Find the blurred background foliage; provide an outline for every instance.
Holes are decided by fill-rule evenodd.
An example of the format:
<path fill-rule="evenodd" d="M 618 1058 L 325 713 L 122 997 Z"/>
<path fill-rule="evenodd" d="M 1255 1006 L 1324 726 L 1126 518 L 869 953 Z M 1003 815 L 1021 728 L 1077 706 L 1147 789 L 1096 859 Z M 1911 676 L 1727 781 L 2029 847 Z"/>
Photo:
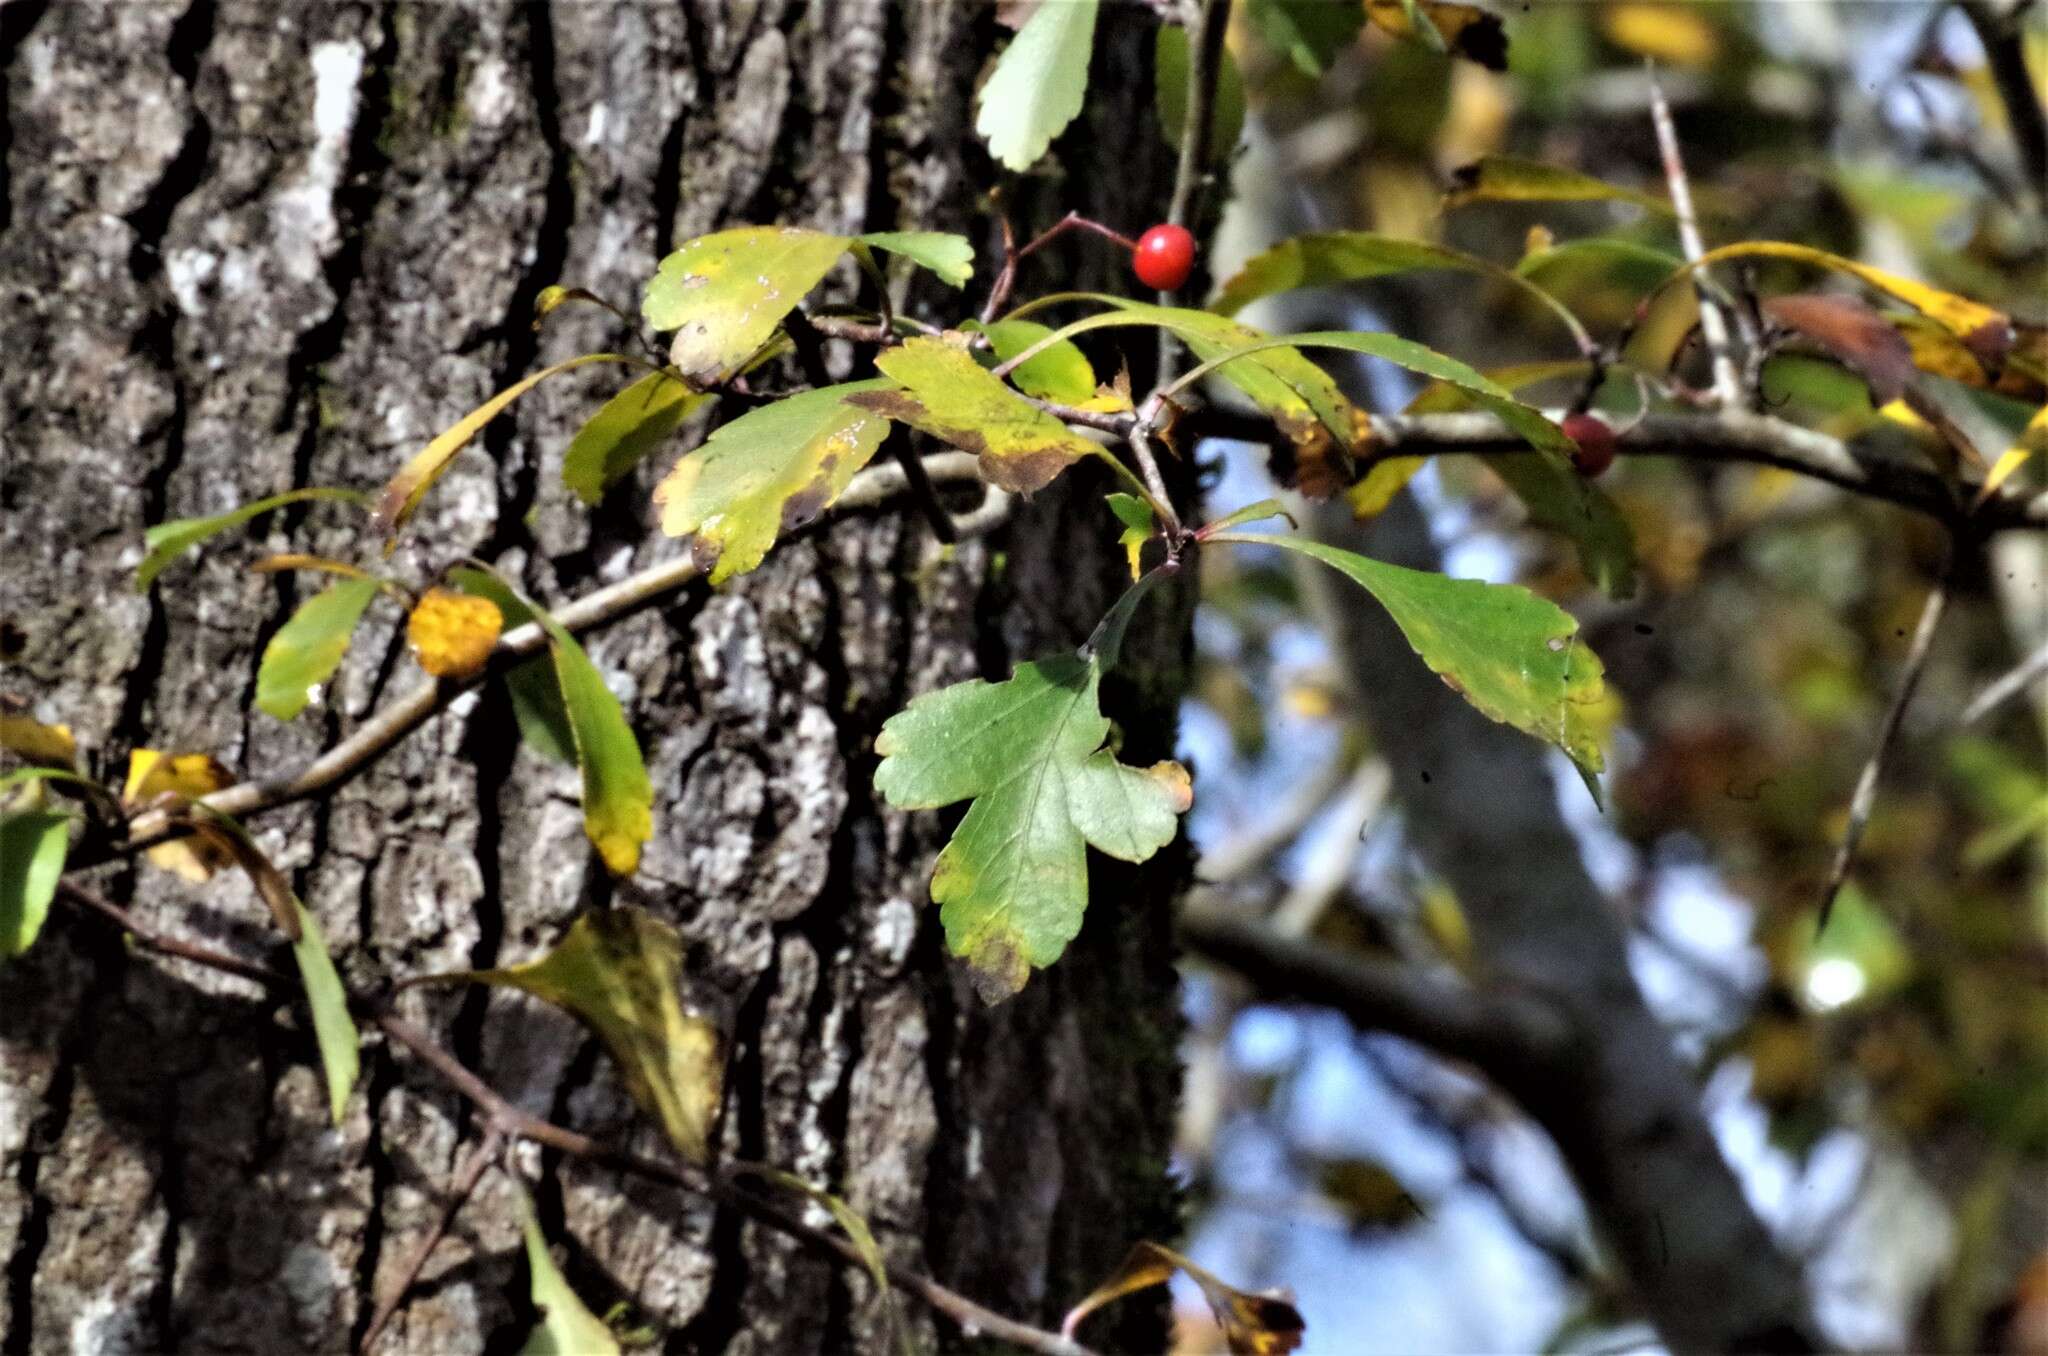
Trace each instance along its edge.
<path fill-rule="evenodd" d="M 2010 533 L 1959 553 L 1951 607 L 1891 758 L 1851 884 L 1816 938 L 1818 895 L 1923 603 L 1946 567 L 1946 533 L 1930 520 L 1764 467 L 1625 457 L 1603 481 L 1636 536 L 1642 584 L 1625 602 L 1590 588 L 1570 541 L 1540 530 L 1481 458 L 1443 457 L 1414 482 L 1453 573 L 1519 579 L 1575 611 L 1619 694 L 1606 816 L 1566 777 L 1558 790 L 1590 866 L 1628 927 L 1636 976 L 1696 1071 L 1720 1142 L 1773 1231 L 1804 1260 L 1819 1322 L 1830 1341 L 1865 1349 L 2048 1351 L 2048 916 L 2041 859 L 2048 812 L 2042 684 L 1965 726 L 1969 699 L 2048 641 L 2040 534 Z M 1595 237 L 1679 253 L 1671 221 L 1624 202 L 1443 204 L 1455 171 L 1487 154 L 1510 152 L 1661 194 L 1647 59 L 1672 104 L 1709 246 L 1769 238 L 1816 246 L 1980 299 L 2035 327 L 2048 321 L 2048 228 L 1971 15 L 1959 4 L 1881 3 L 1499 3 L 1509 44 L 1503 72 L 1359 25 L 1357 4 L 1241 0 L 1229 49 L 1247 110 L 1216 273 L 1287 233 L 1348 228 L 1441 242 L 1508 265 L 1549 248 L 1538 274 L 1601 339 L 1623 331 L 1666 268 L 1651 255 L 1554 247 Z M 1308 1351 L 1652 1351 L 1548 1141 L 1488 1086 L 1408 1045 L 1318 1013 L 1255 1004 L 1227 975 L 1190 963 L 1190 1080 L 1179 1155 L 1197 1206 L 1194 1255 L 1246 1284 L 1292 1286 L 1309 1323 Z M 1429 967 L 1470 967 L 1458 902 L 1405 850 L 1401 808 L 1283 560 L 1205 556 L 1198 684 L 1183 736 L 1203 789 L 1194 820 L 1208 889 L 1296 934 Z M 1339 303 L 1485 369 L 1575 358 L 1568 334 L 1518 293 L 1477 276 L 1436 274 L 1348 287 Z M 1782 353 L 1762 371 L 1763 396 L 1781 415 L 1904 459 L 1941 464 L 1943 446 L 1912 416 L 1875 408 L 1862 381 L 1818 354 Z M 1997 390 L 1933 380 L 1941 406 L 1992 449 L 2008 446 L 2043 399 L 2039 385 L 2011 376 Z M 1705 387 L 1690 288 L 1670 288 L 1635 329 L 1628 357 Z M 1267 493 L 1261 453 L 1230 447 L 1207 468 L 1223 508 Z M 1721 273 L 1762 293 L 1846 287 L 1776 261 Z M 2048 87 L 2048 5 L 2019 16 L 2036 98 Z M 1614 376 L 1594 403 L 1620 424 L 1643 404 L 1636 382 Z M 1528 389 L 1545 404 L 1569 403 L 1584 380 L 1578 371 Z M 1376 409 L 1398 410 L 1414 389 L 1383 383 Z M 1192 1305 L 1185 1349 L 1209 1350 Z"/>

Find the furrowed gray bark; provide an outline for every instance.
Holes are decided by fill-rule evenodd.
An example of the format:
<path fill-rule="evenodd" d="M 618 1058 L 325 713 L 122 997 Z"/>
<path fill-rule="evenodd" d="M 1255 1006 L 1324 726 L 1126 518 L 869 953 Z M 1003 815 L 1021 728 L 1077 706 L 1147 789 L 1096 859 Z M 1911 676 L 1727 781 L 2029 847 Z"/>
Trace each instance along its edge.
<path fill-rule="evenodd" d="M 743 222 L 969 230 L 988 258 L 994 235 L 978 201 L 993 172 L 971 136 L 973 82 L 1002 36 L 986 7 L 856 3 L 187 5 L 19 1 L 0 10 L 7 132 L 0 322 L 0 580 L 11 655 L 0 684 L 72 726 L 115 776 L 129 746 L 210 751 L 247 774 L 299 764 L 412 680 L 397 609 L 377 604 L 322 704 L 289 725 L 251 711 L 257 655 L 311 587 L 243 571 L 262 548 L 369 555 L 347 513 L 291 508 L 173 568 L 148 597 L 129 587 L 144 527 L 307 483 L 374 486 L 438 430 L 545 359 L 618 342 L 611 321 L 570 307 L 536 337 L 528 321 L 539 288 L 566 280 L 631 306 L 658 256 L 695 233 Z M 576 774 L 520 751 L 502 700 L 457 703 L 332 798 L 275 812 L 251 827 L 294 879 L 352 981 L 530 959 L 589 905 L 630 898 L 696 942 L 692 968 L 737 1032 L 721 1148 L 805 1174 L 865 1212 L 887 1252 L 1014 1316 L 1053 1322 L 1139 1238 L 1172 1235 L 1176 1202 L 1166 1181 L 1177 1028 L 1165 903 L 1183 871 L 1176 854 L 1100 873 L 1084 938 L 1016 1001 L 984 1010 L 943 955 L 925 881 L 946 822 L 884 810 L 869 791 L 874 730 L 913 694 L 1078 642 L 1120 587 L 1114 525 L 1076 491 L 1054 486 L 997 538 L 941 551 L 913 511 L 845 523 L 787 549 L 723 593 L 698 588 L 587 642 L 627 703 L 655 781 L 657 837 L 631 884 L 609 884 L 582 838 Z M 99 923 L 58 911 L 35 950 L 0 977 L 0 1352 L 346 1349 L 425 1230 L 473 1118 L 445 1089 L 374 1050 L 344 1126 L 330 1128 L 309 1031 L 241 981 L 128 954 Z M 882 1313 L 863 1278 L 699 1202 L 569 1163 L 539 1189 L 540 1217 L 593 1308 L 628 1299 L 674 1352 L 878 1350 Z M 606 387 L 579 374 L 540 389 L 486 434 L 431 496 L 391 568 L 414 581 L 465 553 L 492 558 L 544 601 L 564 600 L 677 549 L 651 531 L 645 494 L 671 455 L 591 513 L 559 486 L 558 450 Z M 516 997 L 420 989 L 400 1004 L 524 1107 L 657 1151 L 608 1062 L 576 1026 Z M 1023 225 L 1074 208 L 1126 225 L 1156 216 L 1171 166 L 1149 119 L 1151 16 L 1106 8 L 1087 119 L 1012 206 Z M 505 1182 L 487 1177 L 379 1347 L 422 1354 L 510 1348 L 532 1319 Z M 1184 596 L 1145 613 L 1106 696 L 1139 760 L 1168 756 L 1188 630 Z M 145 866 L 98 878 L 158 928 L 257 954 L 276 945 L 248 888 L 229 876 L 195 888 Z M 1114 254 L 1076 245 L 1032 284 L 1121 288 Z M 960 1338 L 899 1303 L 912 1337 L 950 1347 Z M 1157 1345 L 1159 1310 L 1136 1304 L 1125 1339 Z M 911 299 L 965 315 L 972 301 L 927 286 Z"/>

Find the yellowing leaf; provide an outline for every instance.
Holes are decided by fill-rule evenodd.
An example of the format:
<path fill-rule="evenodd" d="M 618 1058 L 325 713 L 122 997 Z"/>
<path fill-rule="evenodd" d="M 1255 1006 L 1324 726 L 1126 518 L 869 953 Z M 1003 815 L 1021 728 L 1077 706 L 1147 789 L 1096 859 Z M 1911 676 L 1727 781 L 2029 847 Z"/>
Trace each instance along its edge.
<path fill-rule="evenodd" d="M 415 510 L 427 491 L 445 472 L 455 456 L 491 421 L 526 393 L 551 376 L 597 362 L 629 363 L 635 360 L 614 353 L 584 354 L 548 367 L 499 392 L 442 433 L 405 464 L 381 491 L 371 517 L 374 530 L 389 537 Z"/>
<path fill-rule="evenodd" d="M 503 628 L 503 615 L 490 599 L 439 587 L 429 590 L 414 607 L 408 619 L 408 638 L 420 666 L 431 675 L 461 680 L 474 676 L 486 666 Z"/>
<path fill-rule="evenodd" d="M 352 564 L 335 559 L 306 553 L 280 553 L 263 557 L 247 567 L 253 573 L 272 574 L 303 570 L 329 574 L 344 578 L 363 579 L 371 577 L 366 571 Z"/>
<path fill-rule="evenodd" d="M 630 473 L 637 464 L 675 434 L 689 416 L 712 397 L 691 390 L 676 376 L 665 371 L 650 373 L 607 401 L 576 433 L 564 455 L 562 481 L 586 504 L 597 504 L 609 488 Z"/>
<path fill-rule="evenodd" d="M 1175 836 L 1178 815 L 1192 802 L 1188 772 L 1172 761 L 1142 769 L 1121 763 L 1109 746 L 1110 723 L 1099 711 L 1097 692 L 1101 671 L 1094 660 L 1068 655 L 1020 665 L 1005 683 L 970 681 L 925 694 L 886 722 L 874 748 L 882 756 L 874 786 L 898 809 L 933 809 L 972 797 L 973 805 L 938 858 L 931 886 L 952 952 L 968 960 L 983 998 L 994 1003 L 1022 989 L 1032 968 L 1051 964 L 1078 931 L 1088 898 L 1086 845 L 1124 861 L 1143 862 Z"/>
<path fill-rule="evenodd" d="M 1087 84 L 1098 0 L 1052 0 L 1037 5 L 1021 30 L 1004 49 L 991 75 L 978 94 L 975 130 L 987 143 L 992 157 L 1014 173 L 1029 169 L 1047 150 L 1052 140 L 1081 112 Z"/>
<path fill-rule="evenodd" d="M 1215 540 L 1277 546 L 1319 559 L 1352 579 L 1381 602 L 1423 661 L 1481 713 L 1556 745 L 1570 757 L 1598 800 L 1596 774 L 1605 766 L 1599 740 L 1606 704 L 1602 664 L 1578 636 L 1578 621 L 1554 605 L 1517 585 L 1498 585 L 1395 566 L 1303 538 L 1247 533 L 1218 535 Z"/>
<path fill-rule="evenodd" d="M 46 725 L 23 713 L 0 709 L 0 747 L 19 756 L 31 764 L 75 770 L 76 764 L 76 749 L 70 726 L 61 724 Z"/>
<path fill-rule="evenodd" d="M 22 954 L 33 944 L 46 918 L 66 860 L 71 816 L 40 810 L 25 810 L 0 815 L 0 962 Z"/>
<path fill-rule="evenodd" d="M 1119 543 L 1126 551 L 1131 576 L 1134 583 L 1142 574 L 1140 562 L 1143 545 L 1157 533 L 1156 518 L 1150 505 L 1144 500 L 1134 495 L 1118 492 L 1106 496 L 1108 505 L 1125 528 L 1119 537 Z"/>
<path fill-rule="evenodd" d="M 1719 34 L 1695 4 L 1629 2 L 1608 4 L 1601 12 L 1601 26 L 1609 41 L 1635 54 L 1680 67 L 1703 67 L 1712 65 L 1720 49 Z"/>
<path fill-rule="evenodd" d="M 1539 161 L 1508 155 L 1489 155 L 1454 172 L 1453 187 L 1442 202 L 1446 210 L 1477 201 L 1508 201 L 1541 202 L 1610 200 L 1628 202 L 1668 216 L 1673 210 L 1662 196 L 1612 185 L 1595 177 Z"/>
<path fill-rule="evenodd" d="M 639 747 L 619 703 L 588 656 L 569 633 L 545 610 L 534 608 L 534 618 L 549 635 L 560 693 L 574 739 L 582 777 L 586 833 L 612 874 L 625 877 L 637 869 L 642 845 L 651 838 L 653 792 Z"/>
<path fill-rule="evenodd" d="M 145 533 L 146 557 L 137 568 L 136 585 L 137 591 L 146 591 L 165 567 L 187 550 L 214 535 L 285 505 L 312 500 L 336 500 L 360 504 L 366 497 L 357 491 L 327 487 L 313 487 L 290 491 L 250 503 L 224 513 L 205 518 L 173 520 L 148 528 Z"/>
<path fill-rule="evenodd" d="M 230 784 L 234 778 L 210 755 L 201 753 L 167 754 L 145 748 L 132 749 L 122 801 L 130 809 L 142 808 L 164 797 L 179 805 L 199 799 Z M 196 834 L 190 837 L 163 843 L 148 849 L 145 855 L 151 864 L 187 880 L 202 884 L 217 870 L 233 863 L 233 855 L 213 838 Z"/>
<path fill-rule="evenodd" d="M 851 244 L 851 239 L 800 227 L 738 227 L 693 239 L 662 260 L 646 291 L 642 312 L 655 331 L 676 331 L 669 355 L 685 379 L 701 388 L 723 382 L 769 339 L 784 318 L 822 280 Z"/>
<path fill-rule="evenodd" d="M 556 1268 L 524 1187 L 518 1186 L 518 1193 L 524 1245 L 530 1272 L 530 1299 L 542 1317 L 520 1350 L 519 1356 L 618 1356 L 621 1348 L 609 1328 L 588 1309 Z"/>
<path fill-rule="evenodd" d="M 1008 490 L 1029 491 L 1043 487 L 1076 459 L 1101 452 L 1097 444 L 1073 432 L 1059 420 L 1033 406 L 976 363 L 971 355 L 936 338 L 915 338 L 878 356 L 876 366 L 903 389 L 868 389 L 845 397 L 848 404 L 901 421 L 979 456 L 981 475 L 991 483 Z"/>
<path fill-rule="evenodd" d="M 2018 440 L 1999 456 L 1987 473 L 1974 502 L 1979 505 L 1985 502 L 2030 458 L 2048 451 L 2048 405 L 2044 405 L 2029 421 Z"/>
<path fill-rule="evenodd" d="M 1357 519 L 1364 520 L 1378 515 L 1427 463 L 1426 457 L 1380 457 L 1372 463 L 1365 475 L 1345 491 L 1345 498 Z"/>
<path fill-rule="evenodd" d="M 671 1141 L 693 1163 L 708 1160 L 710 1133 L 722 1093 L 723 1039 L 712 1022 L 684 1008 L 683 940 L 672 927 L 640 909 L 628 906 L 580 915 L 555 949 L 537 961 L 509 968 L 434 976 L 435 982 L 471 982 L 518 988 L 570 1013 L 596 1034 L 619 1065 L 634 1100 L 657 1118 Z"/>
<path fill-rule="evenodd" d="M 848 403 L 849 396 L 887 388 L 887 381 L 870 380 L 807 391 L 755 409 L 716 430 L 702 446 L 682 457 L 653 493 L 662 510 L 661 530 L 669 536 L 693 536 L 693 549 L 701 563 L 712 563 L 711 581 L 716 584 L 757 567 L 779 535 L 811 521 L 837 499 L 851 479 L 872 458 L 888 432 L 886 418 Z"/>
<path fill-rule="evenodd" d="M 550 656 L 532 658 L 512 668 L 504 677 L 523 742 L 543 756 L 565 764 L 577 761 L 575 738 Z M 534 620 L 534 611 L 500 580 L 487 571 L 466 567 L 450 571 L 448 581 L 461 591 L 491 601 L 501 615 L 503 628 L 509 630 Z"/>
<path fill-rule="evenodd" d="M 1168 1282 L 1176 1271 L 1186 1274 L 1202 1292 L 1217 1321 L 1233 1356 L 1283 1356 L 1301 1346 L 1306 1323 L 1293 1305 L 1282 1297 L 1239 1291 L 1184 1256 L 1148 1240 L 1135 1245 L 1115 1273 L 1066 1315 L 1060 1333 L 1071 1342 L 1082 1320 L 1106 1304 L 1130 1294 Z"/>
<path fill-rule="evenodd" d="M 348 1010 L 347 995 L 315 918 L 296 897 L 291 900 L 299 931 L 292 950 L 306 991 L 335 1125 L 344 1119 L 347 1102 L 359 1073 L 359 1035 Z"/>
<path fill-rule="evenodd" d="M 364 610 L 381 588 L 380 580 L 366 578 L 341 580 L 304 603 L 266 645 L 258 670 L 256 706 L 279 720 L 289 720 L 301 713 L 338 667 Z"/>
<path fill-rule="evenodd" d="M 1364 0 L 1367 19 L 1376 27 L 1396 37 L 1413 39 L 1464 58 L 1490 70 L 1503 73 L 1507 68 L 1507 38 L 1499 17 L 1474 5 L 1438 0 Z"/>

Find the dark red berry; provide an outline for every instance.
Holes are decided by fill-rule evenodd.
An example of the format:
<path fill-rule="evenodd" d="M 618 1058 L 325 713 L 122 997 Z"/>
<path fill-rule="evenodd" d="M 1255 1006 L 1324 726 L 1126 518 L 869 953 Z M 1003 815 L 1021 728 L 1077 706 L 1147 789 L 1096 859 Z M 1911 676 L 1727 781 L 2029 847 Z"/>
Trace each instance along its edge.
<path fill-rule="evenodd" d="M 1561 424 L 1562 430 L 1576 445 L 1570 461 L 1581 476 L 1592 478 L 1602 475 L 1614 462 L 1617 450 L 1615 433 L 1602 419 L 1587 413 L 1575 413 L 1566 417 Z"/>
<path fill-rule="evenodd" d="M 1162 224 L 1152 227 L 1141 236 L 1133 255 L 1133 269 L 1139 280 L 1150 288 L 1161 291 L 1172 291 L 1182 286 L 1190 276 L 1196 253 L 1196 242 L 1190 232 L 1177 225 Z"/>

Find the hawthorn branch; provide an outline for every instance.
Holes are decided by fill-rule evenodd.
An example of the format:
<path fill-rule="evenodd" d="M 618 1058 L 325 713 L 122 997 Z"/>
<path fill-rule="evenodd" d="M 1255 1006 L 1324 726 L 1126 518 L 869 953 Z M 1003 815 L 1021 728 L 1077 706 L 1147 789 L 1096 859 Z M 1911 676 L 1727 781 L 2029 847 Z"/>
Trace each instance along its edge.
<path fill-rule="evenodd" d="M 1687 262 L 1696 264 L 1706 251 L 1697 224 L 1687 175 L 1669 106 L 1652 69 L 1650 80 L 1651 111 L 1683 252 Z M 1699 308 L 1700 331 L 1711 358 L 1715 393 L 1723 409 L 1735 409 L 1742 403 L 1742 378 L 1730 350 L 1728 321 L 1698 269 L 1694 269 L 1693 282 Z"/>
<path fill-rule="evenodd" d="M 468 1158 L 451 1183 L 444 1206 L 434 1225 L 421 1240 L 401 1271 L 398 1282 L 378 1305 L 370 1324 L 357 1348 L 358 1356 L 367 1356 L 417 1280 L 430 1256 L 445 1235 L 457 1214 L 476 1189 L 484 1174 L 501 1153 L 506 1137 L 493 1128 L 473 1148 Z"/>
<path fill-rule="evenodd" d="M 1166 222 L 1192 230 L 1197 214 L 1197 196 L 1210 177 L 1207 170 L 1212 154 L 1213 109 L 1224 55 L 1230 5 L 1226 0 L 1198 0 L 1188 38 L 1189 59 L 1187 87 L 1174 185 Z M 1178 354 L 1177 341 L 1168 329 L 1159 330 L 1155 383 L 1162 386 L 1172 379 Z M 1163 294 L 1162 303 L 1171 299 Z"/>
<path fill-rule="evenodd" d="M 2026 690 L 2029 685 L 2048 674 L 2048 644 L 2044 644 L 2012 669 L 1983 688 L 1966 706 L 1955 722 L 1958 729 L 1972 725 Z"/>
<path fill-rule="evenodd" d="M 371 716 L 350 735 L 302 767 L 235 784 L 203 798 L 199 804 L 225 815 L 239 817 L 332 792 L 468 689 L 503 673 L 548 648 L 547 634 L 535 623 L 527 623 L 501 636 L 485 669 L 474 678 L 460 681 L 429 678 Z M 580 634 L 633 615 L 697 579 L 702 572 L 690 554 L 685 552 L 572 601 L 555 613 L 557 621 L 572 634 Z M 127 838 L 115 844 L 81 848 L 67 866 L 67 871 L 83 870 L 161 842 L 178 831 L 168 812 L 150 811 L 131 820 Z M 837 512 L 879 507 L 905 494 L 911 482 L 900 465 L 875 465 L 855 476 L 833 507 Z M 978 461 L 967 453 L 949 452 L 925 460 L 921 468 L 933 482 L 962 483 L 979 480 Z M 991 531 L 1007 514 L 1009 499 L 992 490 L 982 507 L 954 525 L 955 536 L 963 538 Z"/>
<path fill-rule="evenodd" d="M 513 1104 L 420 1027 L 359 994 L 349 993 L 349 1005 L 395 1045 L 401 1046 L 483 1112 L 489 1136 L 529 1140 L 570 1157 L 710 1198 L 808 1246 L 864 1270 L 869 1263 L 849 1240 L 813 1227 L 712 1169 L 680 1166 L 616 1150 L 587 1135 L 525 1111 Z M 920 1272 L 883 1259 L 890 1282 L 956 1323 L 966 1335 L 985 1337 L 1040 1356 L 1096 1356 L 1090 1349 L 1056 1333 L 1005 1317 Z M 67 900 L 120 926 L 139 946 L 300 993 L 299 984 L 267 966 L 172 938 L 146 926 L 131 913 L 77 882 L 65 881 L 59 887 Z M 486 1164 L 496 1155 L 480 1151 L 462 1175 L 466 1181 L 479 1161 Z M 409 1269 L 415 1276 L 428 1248 Z M 409 1278 L 394 1297 L 410 1286 Z M 377 1319 L 368 1335 L 376 1336 Z"/>

